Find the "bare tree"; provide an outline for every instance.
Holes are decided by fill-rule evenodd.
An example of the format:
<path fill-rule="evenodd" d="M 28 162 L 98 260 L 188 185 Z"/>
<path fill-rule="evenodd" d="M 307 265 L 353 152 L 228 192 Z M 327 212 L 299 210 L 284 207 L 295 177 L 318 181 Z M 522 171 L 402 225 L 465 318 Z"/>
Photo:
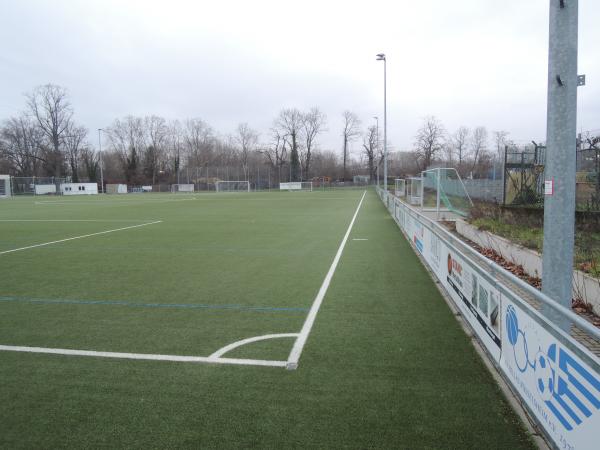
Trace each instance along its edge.
<path fill-rule="evenodd" d="M 206 122 L 198 118 L 186 120 L 183 132 L 183 140 L 187 155 L 187 162 L 188 166 L 202 167 L 207 165 L 213 160 L 213 150 L 215 142 L 215 138 L 213 130 Z"/>
<path fill-rule="evenodd" d="M 501 130 L 493 132 L 494 140 L 495 144 L 496 156 L 499 160 L 504 160 L 504 151 L 505 147 L 509 142 L 508 138 L 509 132 Z"/>
<path fill-rule="evenodd" d="M 314 151 L 312 158 L 313 173 L 315 173 L 325 177 L 336 179 L 341 178 L 341 172 L 339 162 L 339 154 L 332 151 Z"/>
<path fill-rule="evenodd" d="M 369 171 L 371 182 L 375 179 L 376 175 L 376 168 L 377 164 L 382 157 L 382 153 L 378 147 L 378 143 L 377 126 L 371 126 L 363 136 L 363 147 L 365 151 L 365 155 L 367 159 L 367 163 Z"/>
<path fill-rule="evenodd" d="M 99 154 L 95 152 L 89 147 L 83 147 L 80 153 L 81 153 L 80 157 L 84 172 L 86 177 L 92 182 L 98 182 L 99 162 Z"/>
<path fill-rule="evenodd" d="M 175 176 L 172 180 L 179 183 L 178 177 L 181 164 L 181 157 L 184 147 L 183 141 L 184 141 L 181 123 L 177 119 L 168 125 L 167 161 L 168 160 L 167 166 L 172 169 Z"/>
<path fill-rule="evenodd" d="M 342 134 L 343 140 L 343 180 L 345 181 L 347 177 L 347 164 L 349 152 L 349 145 L 356 137 L 360 136 L 360 127 L 361 123 L 356 114 L 346 109 L 343 114 L 343 130 Z"/>
<path fill-rule="evenodd" d="M 50 143 L 51 153 L 47 159 L 50 166 L 49 169 L 54 176 L 61 176 L 63 161 L 61 153 L 61 145 L 63 136 L 72 124 L 73 110 L 69 102 L 66 89 L 52 84 L 50 84 L 36 87 L 30 94 L 26 94 L 27 100 L 27 105 L 32 116 Z"/>
<path fill-rule="evenodd" d="M 471 154 L 472 162 L 471 173 L 473 173 L 475 169 L 481 161 L 488 159 L 489 155 L 487 154 L 488 138 L 488 133 L 486 127 L 480 126 L 474 129 L 470 144 L 471 148 Z"/>
<path fill-rule="evenodd" d="M 143 167 L 143 171 L 146 178 L 154 185 L 159 171 L 161 163 L 164 159 L 169 135 L 169 129 L 164 118 L 153 115 L 144 118 L 144 130 L 146 137 L 147 146 L 144 150 Z"/>
<path fill-rule="evenodd" d="M 44 135 L 40 128 L 25 115 L 20 116 L 11 118 L 5 121 L 0 132 L 0 153 L 9 163 L 14 169 L 17 175 L 26 176 L 37 176 L 41 163 L 45 163 L 43 156 Z"/>
<path fill-rule="evenodd" d="M 300 163 L 299 156 L 300 136 L 303 120 L 303 114 L 296 108 L 282 110 L 275 122 L 275 127 L 289 145 L 290 171 L 290 181 L 298 181 L 300 177 Z"/>
<path fill-rule="evenodd" d="M 457 130 L 452 137 L 452 146 L 457 159 L 458 165 L 461 166 L 467 154 L 468 147 L 470 135 L 470 129 L 464 126 L 460 126 Z"/>
<path fill-rule="evenodd" d="M 431 164 L 440 151 L 443 149 L 445 134 L 445 130 L 441 122 L 433 116 L 429 116 L 424 119 L 422 127 L 418 131 L 415 140 L 414 148 L 418 166 L 419 166 L 420 170 L 426 170 Z"/>
<path fill-rule="evenodd" d="M 277 175 L 277 181 L 281 182 L 281 169 L 287 162 L 287 142 L 285 137 L 275 128 L 272 129 L 273 137 L 272 143 L 264 147 L 261 153 L 265 156 L 268 163 Z"/>
<path fill-rule="evenodd" d="M 325 131 L 326 119 L 326 115 L 320 111 L 318 107 L 313 107 L 310 111 L 302 116 L 302 129 L 304 141 L 304 154 L 302 155 L 304 179 L 310 179 L 311 158 L 317 136 L 323 131 Z"/>
<path fill-rule="evenodd" d="M 141 152 L 146 146 L 146 137 L 144 131 L 144 123 L 142 118 L 132 116 L 128 116 L 123 120 L 116 119 L 110 127 L 105 130 L 109 141 L 110 146 L 119 156 L 127 184 L 136 184 L 139 180 L 139 159 Z"/>
<path fill-rule="evenodd" d="M 79 174 L 80 154 L 82 149 L 85 145 L 85 141 L 89 131 L 84 127 L 75 125 L 72 122 L 61 137 L 61 142 L 66 151 L 68 162 L 70 168 L 71 176 L 73 182 L 79 182 Z"/>
<path fill-rule="evenodd" d="M 258 143 L 258 134 L 255 130 L 251 129 L 247 123 L 242 123 L 238 125 L 234 139 L 238 147 L 240 157 L 245 180 L 248 180 L 248 162 L 250 153 L 256 150 Z"/>

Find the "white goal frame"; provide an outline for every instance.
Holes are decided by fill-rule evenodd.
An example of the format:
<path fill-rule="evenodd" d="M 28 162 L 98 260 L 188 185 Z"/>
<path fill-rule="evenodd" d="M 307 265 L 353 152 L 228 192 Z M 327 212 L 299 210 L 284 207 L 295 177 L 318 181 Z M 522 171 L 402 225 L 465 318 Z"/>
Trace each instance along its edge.
<path fill-rule="evenodd" d="M 0 175 L 0 199 L 5 198 L 10 198 L 12 194 L 11 193 L 11 177 L 8 175 Z"/>
<path fill-rule="evenodd" d="M 245 180 L 231 181 L 224 181 L 220 180 L 215 182 L 215 188 L 216 192 L 250 192 L 250 182 Z"/>
<path fill-rule="evenodd" d="M 174 193 L 192 193 L 196 190 L 194 184 L 172 184 L 171 187 L 171 192 Z"/>
<path fill-rule="evenodd" d="M 406 180 L 404 179 L 395 179 L 395 195 L 399 197 L 405 197 L 406 195 Z"/>
<path fill-rule="evenodd" d="M 313 191 L 313 185 L 312 181 L 307 181 L 309 182 L 296 182 L 280 183 L 280 190 L 295 191 Z"/>

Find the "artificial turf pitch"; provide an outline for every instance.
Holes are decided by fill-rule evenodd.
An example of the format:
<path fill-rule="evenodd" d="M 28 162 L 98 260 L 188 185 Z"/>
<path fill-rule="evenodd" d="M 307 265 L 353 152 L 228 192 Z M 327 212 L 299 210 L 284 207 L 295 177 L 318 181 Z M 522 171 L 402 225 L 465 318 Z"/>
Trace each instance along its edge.
<path fill-rule="evenodd" d="M 12 448 L 94 447 L 167 448 L 533 448 L 531 440 L 403 236 L 375 194 L 368 192 L 295 372 L 283 368 L 98 358 L 0 351 L 0 447 Z M 239 339 L 268 334 L 299 332 L 361 197 L 362 190 L 339 190 L 326 192 L 177 195 L 20 198 L 0 202 L 0 345 L 29 346 L 121 352 L 205 356 Z M 240 347 L 226 356 L 241 358 L 286 360 L 294 341 L 292 337 L 264 341 Z M 157 221 L 163 222 L 9 253 L 13 249 Z"/>

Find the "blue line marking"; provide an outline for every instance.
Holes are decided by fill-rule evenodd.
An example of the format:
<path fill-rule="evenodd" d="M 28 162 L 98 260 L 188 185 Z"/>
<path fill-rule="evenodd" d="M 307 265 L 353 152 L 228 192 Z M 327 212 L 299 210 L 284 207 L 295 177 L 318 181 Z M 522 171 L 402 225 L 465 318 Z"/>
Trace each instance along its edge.
<path fill-rule="evenodd" d="M 41 304 L 61 304 L 84 305 L 111 305 L 132 307 L 153 308 L 197 309 L 237 310 L 242 311 L 271 312 L 307 312 L 309 308 L 289 307 L 274 307 L 256 306 L 234 305 L 202 304 L 173 304 L 151 303 L 135 303 L 123 301 L 109 301 L 81 300 L 55 299 L 44 299 L 21 297 L 0 296 L 0 301 L 5 302 L 19 302 Z"/>

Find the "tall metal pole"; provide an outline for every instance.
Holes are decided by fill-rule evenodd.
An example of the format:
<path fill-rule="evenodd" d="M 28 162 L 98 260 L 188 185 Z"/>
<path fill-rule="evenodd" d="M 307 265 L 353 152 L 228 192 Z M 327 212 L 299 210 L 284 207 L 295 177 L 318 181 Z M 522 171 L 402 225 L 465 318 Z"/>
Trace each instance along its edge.
<path fill-rule="evenodd" d="M 384 56 L 384 189 L 387 194 L 388 188 L 388 162 L 387 139 L 387 98 L 386 89 L 387 85 L 386 74 L 386 69 L 387 61 Z"/>
<path fill-rule="evenodd" d="M 101 141 L 101 134 L 103 130 L 103 129 L 99 128 L 98 131 L 99 148 L 100 166 L 101 187 L 101 193 L 104 193 L 103 171 L 103 157 Z"/>
<path fill-rule="evenodd" d="M 379 131 L 378 116 L 373 116 L 376 121 L 376 148 L 377 150 L 376 154 L 375 161 L 377 165 L 377 186 L 379 187 L 379 136 Z"/>
<path fill-rule="evenodd" d="M 547 121 L 547 142 L 545 174 L 544 229 L 543 254 L 543 273 L 542 292 L 569 309 L 571 305 L 574 243 L 575 193 L 576 183 L 576 128 L 578 79 L 577 74 L 578 44 L 578 0 L 550 0 L 549 59 Z M 570 329 L 570 321 L 547 305 L 543 305 L 542 310 L 545 315 L 565 331 Z"/>
<path fill-rule="evenodd" d="M 387 103 L 386 88 L 387 84 L 386 75 L 386 63 L 387 65 L 386 55 L 382 53 L 377 55 L 377 60 L 384 61 L 384 175 L 384 189 L 387 193 Z"/>

